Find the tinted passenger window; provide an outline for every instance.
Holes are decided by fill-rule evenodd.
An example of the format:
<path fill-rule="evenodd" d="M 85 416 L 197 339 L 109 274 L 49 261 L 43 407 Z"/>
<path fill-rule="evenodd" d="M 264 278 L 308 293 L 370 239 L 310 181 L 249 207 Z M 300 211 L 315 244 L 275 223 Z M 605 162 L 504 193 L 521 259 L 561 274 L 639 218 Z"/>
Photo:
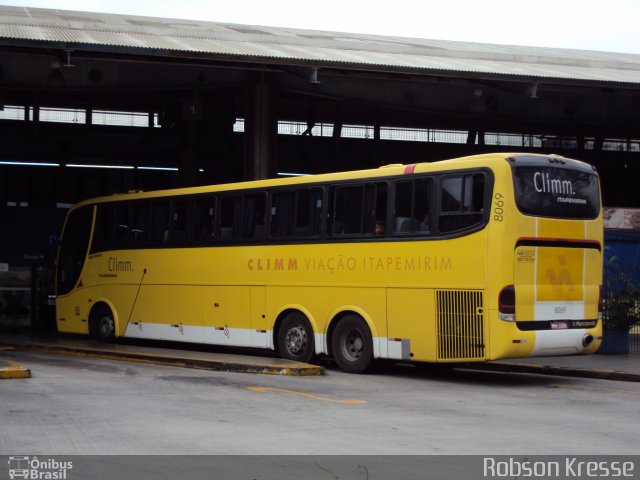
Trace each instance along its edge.
<path fill-rule="evenodd" d="M 249 194 L 244 197 L 244 205 L 242 217 L 242 223 L 241 238 L 245 240 L 257 240 L 264 239 L 266 235 L 265 225 L 266 215 L 266 196 L 263 192 L 259 194 Z"/>
<path fill-rule="evenodd" d="M 195 219 L 195 241 L 199 243 L 209 243 L 213 241 L 215 236 L 215 228 L 216 208 L 215 197 L 199 198 L 195 203 L 194 215 Z"/>
<path fill-rule="evenodd" d="M 151 204 L 137 203 L 133 207 L 133 214 L 131 230 L 131 234 L 132 244 L 137 247 L 147 246 L 149 244 L 150 236 L 149 228 L 150 224 Z"/>
<path fill-rule="evenodd" d="M 334 205 L 332 228 L 331 234 L 335 235 L 346 235 L 361 234 L 363 229 L 362 221 L 363 207 L 363 186 L 350 186 L 348 187 L 339 187 L 335 188 Z"/>
<path fill-rule="evenodd" d="M 176 200 L 174 203 L 174 207 L 172 219 L 172 241 L 176 244 L 184 244 L 189 240 L 188 235 L 188 216 L 190 208 L 194 203 L 190 200 Z"/>
<path fill-rule="evenodd" d="M 384 235 L 386 230 L 387 218 L 388 187 L 386 183 L 372 183 L 365 185 L 364 210 L 364 233 L 380 236 Z"/>
<path fill-rule="evenodd" d="M 223 242 L 236 240 L 259 240 L 265 238 L 266 200 L 266 194 L 261 193 L 259 194 L 250 194 L 243 196 L 224 197 L 221 199 L 220 216 L 220 237 Z"/>
<path fill-rule="evenodd" d="M 129 211 L 129 204 L 116 204 L 114 208 L 115 221 L 114 238 L 114 248 L 124 248 L 129 244 L 130 240 L 131 225 Z"/>
<path fill-rule="evenodd" d="M 170 203 L 167 199 L 166 201 L 157 202 L 152 204 L 151 225 L 151 245 L 156 246 L 166 245 L 169 240 L 170 223 L 169 221 Z"/>
<path fill-rule="evenodd" d="M 330 224 L 330 235 L 363 235 L 367 236 L 376 234 L 376 222 L 386 227 L 387 184 L 381 182 L 355 186 L 336 187 L 334 190 L 332 216 Z M 383 230 L 377 235 L 385 234 Z"/>
<path fill-rule="evenodd" d="M 276 238 L 283 237 L 290 237 L 294 236 L 295 226 L 295 218 L 296 192 L 283 192 L 273 194 L 272 198 L 271 221 L 271 235 Z"/>
<path fill-rule="evenodd" d="M 240 228 L 242 216 L 242 197 L 224 197 L 221 199 L 220 218 L 220 237 L 223 242 L 230 241 L 239 237 Z"/>
<path fill-rule="evenodd" d="M 394 233 L 399 234 L 412 234 L 427 235 L 431 233 L 431 222 L 433 198 L 433 180 L 429 178 L 423 178 L 415 180 L 398 182 L 396 186 L 396 191 L 394 209 Z"/>
<path fill-rule="evenodd" d="M 277 192 L 272 195 L 271 214 L 271 235 L 276 238 L 293 237 L 318 236 L 320 231 L 322 204 L 322 190 L 318 188 L 313 189 L 304 189 L 295 191 L 283 192 Z"/>
<path fill-rule="evenodd" d="M 484 216 L 484 188 L 485 178 L 483 174 L 472 174 L 443 177 L 441 185 L 441 210 L 438 224 L 440 232 L 446 233 L 468 228 L 482 223 Z"/>

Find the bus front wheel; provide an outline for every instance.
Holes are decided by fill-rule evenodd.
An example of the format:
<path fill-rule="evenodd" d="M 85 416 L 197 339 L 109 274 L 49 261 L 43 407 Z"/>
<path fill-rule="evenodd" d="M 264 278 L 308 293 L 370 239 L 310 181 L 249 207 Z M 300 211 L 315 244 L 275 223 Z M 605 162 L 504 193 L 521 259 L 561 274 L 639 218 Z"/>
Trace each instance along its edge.
<path fill-rule="evenodd" d="M 112 342 L 115 338 L 115 323 L 113 315 L 109 308 L 105 306 L 100 306 L 91 314 L 90 325 L 90 332 L 93 338 L 99 341 L 106 342 Z"/>
<path fill-rule="evenodd" d="M 295 312 L 287 315 L 281 323 L 278 333 L 278 345 L 279 351 L 282 357 L 287 359 L 306 363 L 312 360 L 315 352 L 314 335 L 313 329 L 309 321 L 304 315 L 299 312 Z"/>
<path fill-rule="evenodd" d="M 340 320 L 336 327 L 331 340 L 332 350 L 333 356 L 340 369 L 348 373 L 363 373 L 371 366 L 373 359 L 373 341 L 371 333 L 365 321 L 357 315 L 349 315 Z"/>

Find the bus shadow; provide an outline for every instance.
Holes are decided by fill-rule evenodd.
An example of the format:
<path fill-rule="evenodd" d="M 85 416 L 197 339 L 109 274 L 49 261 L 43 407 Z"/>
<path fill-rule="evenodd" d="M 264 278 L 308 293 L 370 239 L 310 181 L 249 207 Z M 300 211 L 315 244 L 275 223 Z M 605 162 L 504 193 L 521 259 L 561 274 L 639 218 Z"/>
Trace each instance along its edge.
<path fill-rule="evenodd" d="M 580 381 L 582 379 L 539 374 L 512 372 L 504 372 L 485 370 L 481 367 L 474 369 L 472 364 L 436 364 L 389 361 L 377 361 L 366 376 L 379 376 L 412 379 L 419 381 L 435 381 L 468 385 L 501 386 L 551 386 L 563 383 Z M 217 345 L 194 343 L 178 343 L 169 341 L 142 339 L 120 338 L 113 342 L 118 345 L 167 350 L 173 351 L 177 356 L 183 351 L 243 356 L 251 356 L 259 358 L 281 358 L 277 352 L 263 349 L 240 347 L 229 347 Z M 91 339 L 84 335 L 62 334 L 47 336 L 49 340 L 62 339 L 69 339 L 86 342 L 87 346 L 108 345 Z M 320 357 L 313 363 L 325 367 L 329 375 L 342 373 L 331 357 Z"/>
<path fill-rule="evenodd" d="M 514 372 L 505 372 L 476 369 L 468 365 L 452 366 L 454 365 L 387 362 L 378 363 L 370 374 L 384 376 L 408 379 L 414 379 L 418 381 L 434 381 L 459 384 L 504 387 L 525 386 L 555 388 L 560 381 L 564 384 L 581 380 L 580 379 L 538 374 Z M 338 368 L 330 364 L 326 366 L 330 372 Z"/>

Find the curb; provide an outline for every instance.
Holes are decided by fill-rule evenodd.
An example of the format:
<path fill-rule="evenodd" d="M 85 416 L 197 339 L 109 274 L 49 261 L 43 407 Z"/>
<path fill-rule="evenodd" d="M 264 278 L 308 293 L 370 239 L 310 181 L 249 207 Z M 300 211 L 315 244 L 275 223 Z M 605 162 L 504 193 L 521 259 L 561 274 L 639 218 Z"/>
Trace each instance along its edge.
<path fill-rule="evenodd" d="M 4 359 L 0 359 L 0 365 L 6 364 L 8 366 L 0 366 L 0 379 L 8 379 L 27 378 L 31 378 L 31 370 L 22 366 L 18 363 L 12 360 Z M 0 348 L 0 351 L 9 350 L 13 350 L 13 348 Z"/>
<path fill-rule="evenodd" d="M 20 366 L 12 366 L 10 367 L 6 367 L 0 368 L 0 379 L 12 379 L 27 378 L 31 378 L 31 370 Z"/>
<path fill-rule="evenodd" d="M 640 373 L 625 372 L 609 370 L 601 370 L 587 369 L 572 367 L 558 367 L 543 365 L 512 363 L 503 362 L 505 363 L 490 363 L 466 364 L 464 368 L 475 370 L 481 370 L 512 373 L 525 373 L 547 375 L 599 379 L 630 382 L 640 382 Z"/>
<path fill-rule="evenodd" d="M 324 375 L 326 371 L 325 367 L 295 362 L 290 362 L 282 365 L 272 364 L 265 362 L 239 362 L 201 358 L 194 358 L 142 353 L 105 350 L 90 348 L 55 346 L 41 344 L 16 343 L 18 344 L 4 344 L 17 349 L 37 352 L 96 358 L 180 367 L 214 371 L 276 375 L 299 376 Z"/>

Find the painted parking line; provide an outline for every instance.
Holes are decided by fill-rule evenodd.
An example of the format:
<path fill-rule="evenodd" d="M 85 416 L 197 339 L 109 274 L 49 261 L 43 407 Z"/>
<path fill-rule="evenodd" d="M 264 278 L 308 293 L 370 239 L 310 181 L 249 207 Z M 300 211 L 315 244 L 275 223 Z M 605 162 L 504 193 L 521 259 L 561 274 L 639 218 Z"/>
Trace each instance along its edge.
<path fill-rule="evenodd" d="M 261 393 L 274 392 L 294 395 L 316 400 L 334 403 L 352 405 L 368 403 L 364 400 L 352 399 L 334 399 L 323 397 L 309 393 L 292 390 L 289 390 L 277 388 L 261 387 L 254 386 L 252 387 L 247 387 L 247 389 L 253 391 Z"/>

